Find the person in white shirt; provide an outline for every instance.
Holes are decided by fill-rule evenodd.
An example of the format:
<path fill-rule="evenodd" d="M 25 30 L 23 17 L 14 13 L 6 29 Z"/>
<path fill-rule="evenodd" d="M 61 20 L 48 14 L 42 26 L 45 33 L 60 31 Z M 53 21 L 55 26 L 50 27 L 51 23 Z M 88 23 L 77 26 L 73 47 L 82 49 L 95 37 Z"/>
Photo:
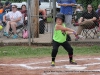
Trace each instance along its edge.
<path fill-rule="evenodd" d="M 4 32 L 4 36 L 8 36 L 7 37 L 9 36 L 9 31 L 10 27 L 11 27 L 14 33 L 13 38 L 14 39 L 18 38 L 18 35 L 16 33 L 16 27 L 23 24 L 23 20 L 21 12 L 17 10 L 17 6 L 16 5 L 12 5 L 12 10 L 13 11 L 9 12 L 3 16 L 3 22 L 6 22 L 6 32 Z"/>

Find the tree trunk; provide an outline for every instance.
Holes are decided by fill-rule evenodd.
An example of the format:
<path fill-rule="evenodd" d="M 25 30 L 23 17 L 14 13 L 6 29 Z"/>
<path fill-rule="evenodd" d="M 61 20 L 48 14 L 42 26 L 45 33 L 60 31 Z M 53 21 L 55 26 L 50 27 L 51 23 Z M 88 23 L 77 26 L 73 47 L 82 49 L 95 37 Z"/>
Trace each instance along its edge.
<path fill-rule="evenodd" d="M 33 2 L 32 3 L 32 7 L 31 5 L 32 9 L 31 7 L 32 11 L 32 28 L 31 29 L 34 34 L 33 34 L 35 38 L 38 38 L 39 36 L 39 16 L 38 18 L 39 12 L 39 1 L 37 0 L 32 0 Z"/>

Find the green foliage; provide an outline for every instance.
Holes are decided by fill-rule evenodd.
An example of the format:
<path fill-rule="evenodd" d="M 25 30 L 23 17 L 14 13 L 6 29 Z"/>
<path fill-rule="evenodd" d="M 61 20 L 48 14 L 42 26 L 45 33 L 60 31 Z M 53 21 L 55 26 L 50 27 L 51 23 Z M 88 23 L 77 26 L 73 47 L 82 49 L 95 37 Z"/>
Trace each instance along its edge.
<path fill-rule="evenodd" d="M 96 1 L 98 0 L 94 0 L 91 4 L 93 5 L 95 11 L 98 7 L 99 3 L 99 2 Z"/>
<path fill-rule="evenodd" d="M 7 46 L 5 47 L 1 47 L 0 50 L 0 58 L 7 57 L 22 58 L 37 57 L 44 57 L 48 56 L 51 57 L 52 47 L 28 47 L 22 46 L 24 47 L 16 46 Z M 76 46 L 73 47 L 74 51 L 74 55 L 84 55 L 82 56 L 87 55 L 99 55 L 100 53 L 100 46 L 85 47 L 74 47 Z M 58 55 L 67 55 L 68 54 L 66 50 L 65 51 L 63 47 L 60 47 L 58 51 Z"/>
<path fill-rule="evenodd" d="M 86 9 L 86 8 L 88 4 L 92 4 L 95 10 L 97 9 L 99 4 L 100 4 L 100 0 L 77 0 L 77 3 L 82 4 L 85 9 Z"/>

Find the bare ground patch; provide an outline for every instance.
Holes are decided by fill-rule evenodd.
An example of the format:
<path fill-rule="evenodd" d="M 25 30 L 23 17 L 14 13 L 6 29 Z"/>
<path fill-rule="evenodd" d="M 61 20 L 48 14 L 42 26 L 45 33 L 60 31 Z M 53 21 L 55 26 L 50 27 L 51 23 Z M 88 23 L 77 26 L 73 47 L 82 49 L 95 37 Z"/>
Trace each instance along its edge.
<path fill-rule="evenodd" d="M 100 59 L 99 59 L 100 57 L 98 56 L 75 56 L 74 58 L 78 64 L 76 65 L 70 65 L 68 60 L 68 56 L 67 55 L 65 56 L 57 56 L 56 61 L 56 66 L 54 67 L 49 66 L 51 65 L 51 57 L 47 57 L 33 58 L 22 58 L 24 59 L 20 58 L 19 59 L 9 58 L 1 58 L 0 61 L 0 75 L 78 75 L 76 74 L 83 75 L 99 75 L 100 73 Z M 81 69 L 85 67 L 86 67 L 85 69 Z"/>

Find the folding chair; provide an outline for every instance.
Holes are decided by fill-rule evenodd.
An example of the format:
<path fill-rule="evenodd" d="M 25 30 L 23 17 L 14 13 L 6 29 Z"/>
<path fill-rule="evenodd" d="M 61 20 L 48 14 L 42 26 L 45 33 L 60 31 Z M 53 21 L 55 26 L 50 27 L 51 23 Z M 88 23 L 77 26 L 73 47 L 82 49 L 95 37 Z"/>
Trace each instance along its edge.
<path fill-rule="evenodd" d="M 26 30 L 26 23 L 25 25 L 26 22 L 22 24 L 17 27 L 16 28 L 16 33 L 18 36 L 18 37 L 22 38 L 22 33 L 25 28 Z M 11 28 L 9 30 L 9 36 L 6 38 L 9 38 L 14 34 Z M 2 36 L 5 31 L 5 29 L 6 23 L 4 22 L 2 22 L 4 26 L 3 30 L 2 31 Z"/>
<path fill-rule="evenodd" d="M 81 16 L 83 12 L 84 11 L 76 11 L 75 17 L 75 21 L 78 22 L 78 21 Z"/>
<path fill-rule="evenodd" d="M 18 36 L 18 37 L 22 38 L 22 33 L 24 28 L 24 24 L 21 24 L 23 25 L 18 25 L 20 26 L 16 27 L 16 33 Z M 13 32 L 11 28 L 10 28 L 9 32 L 9 36 L 7 38 L 11 37 L 14 33 Z"/>
<path fill-rule="evenodd" d="M 85 32 L 86 38 L 89 37 L 93 39 L 96 37 L 94 36 L 99 37 L 97 35 L 99 24 L 99 20 L 97 18 L 97 20 L 93 22 L 96 24 L 90 27 L 86 27 L 88 28 L 83 29 L 83 32 Z"/>
<path fill-rule="evenodd" d="M 26 29 L 27 31 L 27 25 L 28 23 L 27 22 L 29 21 L 25 20 L 23 22 L 23 24 L 22 24 L 17 27 L 16 28 L 16 32 L 18 36 L 18 37 L 22 38 L 23 30 Z M 11 28 L 10 27 L 9 35 L 10 36 L 6 38 L 8 38 L 14 34 Z"/>
<path fill-rule="evenodd" d="M 97 26 L 90 26 L 92 27 L 88 27 L 82 30 L 82 33 L 81 33 L 83 37 L 87 38 L 91 38 L 94 39 L 96 35 L 97 38 L 96 33 L 97 35 Z"/>
<path fill-rule="evenodd" d="M 95 26 L 85 27 L 82 31 L 82 33 L 81 33 L 83 37 L 88 38 L 90 38 L 94 39 L 96 35 L 96 37 L 98 37 L 97 34 L 98 23 L 98 21 L 96 21 L 97 24 L 93 25 Z M 79 24 L 77 23 L 75 23 L 74 26 L 79 26 Z"/>

